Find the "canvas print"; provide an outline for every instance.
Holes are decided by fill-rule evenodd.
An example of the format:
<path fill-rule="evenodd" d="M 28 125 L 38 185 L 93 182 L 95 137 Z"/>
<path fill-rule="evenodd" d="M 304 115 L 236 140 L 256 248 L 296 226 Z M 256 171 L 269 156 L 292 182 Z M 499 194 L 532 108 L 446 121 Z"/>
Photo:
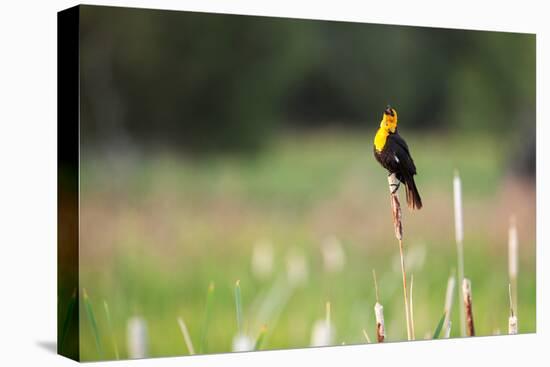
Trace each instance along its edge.
<path fill-rule="evenodd" d="M 536 332 L 536 175 L 535 34 L 528 34 L 129 8 L 79 6 L 59 13 L 59 147 L 58 353 L 81 361 L 91 361 L 394 342 L 527 333 Z"/>

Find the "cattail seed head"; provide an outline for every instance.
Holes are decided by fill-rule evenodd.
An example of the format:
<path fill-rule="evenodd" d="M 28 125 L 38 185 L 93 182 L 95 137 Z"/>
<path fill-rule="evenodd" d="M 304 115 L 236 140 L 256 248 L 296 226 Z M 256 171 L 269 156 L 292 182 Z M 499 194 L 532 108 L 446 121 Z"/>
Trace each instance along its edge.
<path fill-rule="evenodd" d="M 144 319 L 140 317 L 132 317 L 128 322 L 127 336 L 128 338 L 128 357 L 131 359 L 135 359 L 146 358 L 148 355 L 148 336 L 146 323 Z"/>
<path fill-rule="evenodd" d="M 475 335 L 473 315 L 472 293 L 471 290 L 471 283 L 469 279 L 465 278 L 463 281 L 463 285 L 462 289 L 463 293 L 463 298 L 465 310 L 467 336 L 473 336 Z"/>
<path fill-rule="evenodd" d="M 383 306 L 379 303 L 377 301 L 374 308 L 376 320 L 376 330 L 377 340 L 379 343 L 384 341 L 386 335 L 385 334 L 385 326 L 384 321 Z"/>
<path fill-rule="evenodd" d="M 514 335 L 518 333 L 518 328 L 517 317 L 513 315 L 509 317 L 509 326 L 508 330 L 510 335 Z"/>

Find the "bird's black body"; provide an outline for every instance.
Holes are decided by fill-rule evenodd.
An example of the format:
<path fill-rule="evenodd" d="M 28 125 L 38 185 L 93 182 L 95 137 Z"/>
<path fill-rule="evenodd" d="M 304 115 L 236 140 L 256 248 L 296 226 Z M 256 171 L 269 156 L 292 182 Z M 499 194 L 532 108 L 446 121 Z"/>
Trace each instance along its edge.
<path fill-rule="evenodd" d="M 398 133 L 396 129 L 395 132 L 388 135 L 382 151 L 378 151 L 374 147 L 374 155 L 377 161 L 391 174 L 395 174 L 397 179 L 405 185 L 406 189 L 406 198 L 408 206 L 413 209 L 418 209 L 422 208 L 422 202 L 413 177 L 416 173 L 416 167 L 409 151 L 408 145 Z"/>

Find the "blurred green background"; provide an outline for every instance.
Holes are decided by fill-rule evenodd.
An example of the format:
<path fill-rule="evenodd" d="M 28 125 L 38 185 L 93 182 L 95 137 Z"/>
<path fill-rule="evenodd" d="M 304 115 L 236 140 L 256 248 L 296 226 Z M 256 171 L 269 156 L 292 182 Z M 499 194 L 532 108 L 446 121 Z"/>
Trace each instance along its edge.
<path fill-rule="evenodd" d="M 128 320 L 138 316 L 147 327 L 147 356 L 188 355 L 176 318 L 183 317 L 197 352 L 229 352 L 237 331 L 234 285 L 240 279 L 245 333 L 255 341 L 263 324 L 268 328 L 260 349 L 290 348 L 310 346 L 315 322 L 325 317 L 325 302 L 331 302 L 334 331 L 331 345 L 364 343 L 363 328 L 375 339 L 373 268 L 377 271 L 388 341 L 406 340 L 398 246 L 393 233 L 386 175 L 372 157 L 372 141 L 386 104 L 391 103 L 399 112 L 399 130 L 409 144 L 418 169 L 417 183 L 425 206 L 420 212 L 403 211 L 408 275 L 414 274 L 413 298 L 416 339 L 432 334 L 443 312 L 447 279 L 456 269 L 452 182 L 454 169 L 460 172 L 463 186 L 465 241 L 465 275 L 472 280 L 475 325 L 478 336 L 508 332 L 508 226 L 511 215 L 517 218 L 519 241 L 518 319 L 520 332 L 535 332 L 535 39 L 534 35 L 120 8 L 83 6 L 81 10 L 81 49 L 80 283 L 87 291 L 98 329 L 93 331 L 83 303 L 80 318 L 82 360 L 114 359 L 116 342 L 121 359 L 128 357 Z M 459 336 L 458 300 L 455 295 L 451 336 Z M 209 308 L 205 306 L 209 283 L 216 284 Z M 111 326 L 104 311 L 104 300 L 110 306 Z"/>

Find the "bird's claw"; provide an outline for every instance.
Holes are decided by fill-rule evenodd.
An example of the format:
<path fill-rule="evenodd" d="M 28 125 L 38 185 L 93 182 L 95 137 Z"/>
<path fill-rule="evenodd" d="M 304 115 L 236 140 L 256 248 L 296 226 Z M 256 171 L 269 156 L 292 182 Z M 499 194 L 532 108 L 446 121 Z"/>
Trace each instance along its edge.
<path fill-rule="evenodd" d="M 389 184 L 391 185 L 389 186 L 393 188 L 391 192 L 391 194 L 395 194 L 398 190 L 400 186 L 400 183 L 394 184 L 396 183 L 391 183 L 393 184 Z"/>

